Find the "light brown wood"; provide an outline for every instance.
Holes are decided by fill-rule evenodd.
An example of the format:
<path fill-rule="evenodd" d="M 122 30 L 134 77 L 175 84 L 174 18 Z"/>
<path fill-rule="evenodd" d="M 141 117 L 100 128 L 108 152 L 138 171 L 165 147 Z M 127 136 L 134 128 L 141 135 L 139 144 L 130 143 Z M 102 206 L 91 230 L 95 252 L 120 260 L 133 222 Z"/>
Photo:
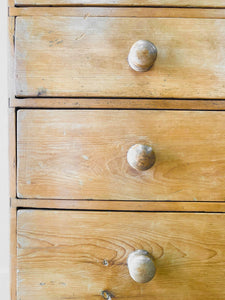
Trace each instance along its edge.
<path fill-rule="evenodd" d="M 8 7 L 14 7 L 15 5 L 15 1 L 13 0 L 8 0 Z"/>
<path fill-rule="evenodd" d="M 129 109 L 164 109 L 187 110 L 225 110 L 225 100 L 188 100 L 184 99 L 180 100 L 176 99 L 114 99 L 108 99 L 80 98 L 19 98 L 15 98 L 10 101 L 10 107 L 25 108 L 90 108 L 96 108 Z"/>
<path fill-rule="evenodd" d="M 224 281 L 224 273 L 225 237 L 224 233 L 225 219 L 225 214 L 156 213 L 82 212 L 74 211 L 24 210 L 18 210 L 18 271 L 17 275 L 18 293 L 18 299 L 25 300 L 32 300 L 93 299 L 104 299 L 101 295 L 104 290 L 117 299 L 149 299 L 212 300 L 225 298 Z M 127 259 L 130 253 L 137 249 L 147 249 L 154 259 L 157 270 L 155 277 L 150 283 L 138 284 L 131 279 L 127 267 Z"/>
<path fill-rule="evenodd" d="M 99 5 L 129 6 L 167 6 L 180 7 L 178 6 L 185 7 L 225 7 L 225 1 L 223 0 L 186 0 L 144 0 L 140 1 L 136 0 L 83 0 L 15 0 L 15 5 L 35 5 L 39 6 L 48 5 L 54 5 L 52 6 L 59 5 Z"/>
<path fill-rule="evenodd" d="M 179 212 L 225 212 L 225 202 L 191 202 L 153 201 L 148 202 L 146 201 L 111 201 L 107 200 L 103 201 L 91 200 L 58 200 L 48 199 L 44 200 L 36 199 L 12 199 L 12 207 L 17 208 L 33 208 L 66 209 L 91 210 L 95 210 L 126 211 L 160 211 L 166 212 L 170 211 Z"/>
<path fill-rule="evenodd" d="M 97 18 L 61 17 L 17 17 L 16 50 L 16 96 L 38 96 L 42 97 L 51 96 L 105 97 L 160 98 L 194 98 L 217 99 L 225 97 L 224 75 L 225 53 L 225 20 L 176 19 L 156 18 Z M 136 41 L 143 38 L 150 40 L 155 44 L 158 50 L 158 57 L 150 72 L 142 73 L 134 72 L 128 65 L 127 58 L 131 45 Z"/>
<path fill-rule="evenodd" d="M 205 9 L 197 8 L 199 9 L 191 8 L 190 9 L 184 8 L 160 8 L 148 7 L 140 8 L 134 7 L 118 8 L 112 7 L 108 8 L 102 7 L 70 7 L 68 8 L 62 7 L 11 7 L 9 9 L 9 15 L 12 16 L 74 16 L 87 18 L 96 17 L 136 17 L 142 18 L 149 17 L 153 18 L 157 17 L 172 18 L 195 18 L 202 19 L 200 18 L 215 19 L 225 19 L 225 9 Z"/>
<path fill-rule="evenodd" d="M 16 300 L 17 298 L 17 209 L 13 207 L 13 208 L 10 209 L 10 290 L 11 300 Z"/>
<path fill-rule="evenodd" d="M 8 125 L 9 133 L 9 191 L 10 197 L 15 198 L 17 193 L 16 188 L 16 113 L 15 108 L 10 108 L 9 111 L 8 117 L 9 127 Z"/>
<path fill-rule="evenodd" d="M 18 120 L 17 143 L 18 149 L 17 155 L 18 161 L 17 194 L 19 198 L 80 199 L 143 200 L 210 201 L 224 201 L 225 197 L 224 183 L 225 177 L 225 161 L 224 157 L 225 143 L 224 112 L 176 111 L 169 111 L 77 110 L 18 110 Z M 156 163 L 150 170 L 143 172 L 137 171 L 130 167 L 126 158 L 128 149 L 135 143 L 151 144 L 154 150 L 156 158 Z"/>
<path fill-rule="evenodd" d="M 8 20 L 8 95 L 9 101 L 15 97 L 15 92 L 16 94 L 15 87 L 15 17 L 9 17 Z M 10 6 L 10 1 L 9 4 Z"/>
<path fill-rule="evenodd" d="M 113 299 L 224 300 L 225 238 L 224 231 L 225 213 L 225 141 L 224 112 L 212 112 L 225 109 L 224 67 L 225 63 L 225 9 L 214 9 L 209 7 L 225 7 L 225 0 L 142 0 L 15 0 L 17 5 L 26 7 L 14 7 L 14 0 L 9 0 L 9 148 L 11 227 L 11 300 L 66 300 Z M 150 76 L 144 81 L 129 68 L 127 58 L 131 45 L 138 39 L 152 39 L 159 49 L 160 68 L 152 67 L 154 83 Z M 140 284 L 133 281 L 129 275 L 127 257 L 136 249 L 147 249 L 157 268 L 156 276 L 150 283 Z M 156 147 L 156 165 L 147 171 L 139 172 L 130 168 L 126 160 L 127 149 L 137 142 L 144 143 L 146 139 Z M 67 108 L 126 109 L 127 111 L 50 110 L 20 110 L 18 124 L 16 114 L 17 108 Z M 15 57 L 15 17 L 18 17 L 17 68 L 19 79 L 16 92 Z M 207 7 L 208 8 L 143 7 L 147 5 Z M 150 109 L 159 110 L 191 110 L 187 112 L 159 111 L 145 111 Z M 17 136 L 17 125 L 19 146 L 18 151 L 19 163 L 17 166 L 16 145 Z M 19 171 L 17 195 L 16 166 Z M 207 110 L 211 112 L 194 112 L 192 110 Z M 94 7 L 74 7 L 83 4 Z M 19 213 L 17 237 L 17 209 Z M 101 5 L 119 7 L 96 7 Z"/>

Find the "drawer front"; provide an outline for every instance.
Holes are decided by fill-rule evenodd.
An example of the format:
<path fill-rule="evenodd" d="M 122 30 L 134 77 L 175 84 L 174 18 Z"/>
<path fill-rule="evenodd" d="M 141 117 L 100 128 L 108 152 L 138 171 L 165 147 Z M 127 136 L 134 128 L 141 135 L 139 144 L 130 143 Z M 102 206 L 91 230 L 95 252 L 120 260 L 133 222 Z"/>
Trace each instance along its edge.
<path fill-rule="evenodd" d="M 173 6 L 178 7 L 176 6 L 185 7 L 225 7 L 225 1 L 223 0 L 166 0 L 141 0 L 143 1 L 137 0 L 15 0 L 16 6 L 25 5 L 39 6 L 46 5 L 51 5 L 55 6 L 60 5 L 98 5 L 129 6 Z"/>
<path fill-rule="evenodd" d="M 19 210 L 17 231 L 18 237 L 18 252 L 17 270 L 18 300 L 31 300 L 96 299 L 152 299 L 159 300 L 163 299 L 202 300 L 220 300 L 225 299 L 224 279 L 225 273 L 225 237 L 224 233 L 225 219 L 225 214 L 159 213 L 95 212 L 29 210 Z M 150 253 L 156 269 L 155 277 L 148 283 L 137 283 L 130 277 L 127 264 L 128 256 L 137 249 L 144 249 Z M 102 296 L 103 291 L 108 291 Z M 112 297 L 107 298 L 107 293 Z"/>
<path fill-rule="evenodd" d="M 152 98 L 204 98 L 219 99 L 225 97 L 225 87 L 224 83 L 225 73 L 225 20 L 220 19 L 145 18 L 113 17 L 18 17 L 16 24 L 16 96 L 63 96 L 67 97 L 78 96 L 109 97 Z M 134 71 L 128 64 L 127 59 L 131 47 L 137 40 L 150 40 L 156 47 L 158 52 L 156 60 L 152 68 L 147 72 Z"/>
<path fill-rule="evenodd" d="M 17 121 L 17 188 L 19 198 L 76 199 L 146 200 L 217 201 L 224 201 L 225 197 L 224 183 L 225 179 L 225 112 L 175 111 L 89 110 L 27 110 L 18 110 Z M 145 145 L 152 147 L 154 153 L 146 153 Z M 140 156 L 136 155 L 140 149 Z"/>

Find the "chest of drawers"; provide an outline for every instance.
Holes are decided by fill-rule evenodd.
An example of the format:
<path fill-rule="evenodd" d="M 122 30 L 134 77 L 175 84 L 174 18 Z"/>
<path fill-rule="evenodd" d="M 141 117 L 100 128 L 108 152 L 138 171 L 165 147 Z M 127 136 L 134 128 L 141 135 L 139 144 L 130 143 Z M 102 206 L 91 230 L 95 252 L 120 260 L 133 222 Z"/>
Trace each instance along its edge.
<path fill-rule="evenodd" d="M 225 0 L 210 1 L 146 0 L 141 1 L 87 0 L 9 0 L 9 35 L 10 47 L 9 78 L 10 82 L 9 101 L 11 239 L 11 300 L 119 299 L 225 300 L 224 278 L 225 274 L 225 99 Z"/>

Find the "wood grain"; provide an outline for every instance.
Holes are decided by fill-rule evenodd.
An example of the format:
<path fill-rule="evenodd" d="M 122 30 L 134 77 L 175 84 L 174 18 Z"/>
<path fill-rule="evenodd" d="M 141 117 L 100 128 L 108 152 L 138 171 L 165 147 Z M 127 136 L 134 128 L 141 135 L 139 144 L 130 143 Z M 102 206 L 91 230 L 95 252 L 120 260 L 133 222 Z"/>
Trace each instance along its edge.
<path fill-rule="evenodd" d="M 15 1 L 13 0 L 8 0 L 8 7 L 14 7 L 15 5 Z"/>
<path fill-rule="evenodd" d="M 16 300 L 17 298 L 17 210 L 15 207 L 11 207 L 10 212 L 10 290 L 11 300 Z"/>
<path fill-rule="evenodd" d="M 8 96 L 9 100 L 10 100 L 14 98 L 16 93 L 15 86 L 15 17 L 8 17 Z M 10 1 L 9 4 L 10 6 Z"/>
<path fill-rule="evenodd" d="M 17 271 L 18 299 L 25 300 L 32 300 L 95 299 L 102 299 L 101 294 L 104 290 L 113 295 L 112 299 L 165 299 L 172 300 L 176 299 L 185 300 L 223 300 L 225 296 L 224 283 L 225 257 L 225 237 L 224 233 L 225 219 L 225 214 L 158 213 L 92 212 L 33 210 L 18 210 L 18 267 Z M 156 274 L 151 283 L 139 284 L 132 280 L 127 269 L 127 259 L 129 254 L 138 249 L 145 249 L 153 256 L 156 267 Z"/>
<path fill-rule="evenodd" d="M 22 198 L 76 199 L 129 200 L 214 201 L 225 201 L 224 183 L 225 179 L 225 130 L 224 126 L 225 112 L 175 111 L 83 110 L 18 110 L 17 150 L 18 165 L 17 172 L 17 197 Z M 156 156 L 156 161 L 153 167 L 147 171 L 137 171 L 130 167 L 127 161 L 127 152 L 130 147 L 137 143 L 151 144 Z"/>
<path fill-rule="evenodd" d="M 16 146 L 17 148 L 16 141 L 16 112 L 15 108 L 9 108 L 8 113 L 8 125 L 9 135 L 9 167 L 9 193 L 12 198 L 16 197 L 17 192 L 16 187 Z"/>
<path fill-rule="evenodd" d="M 12 16 L 72 16 L 88 18 L 95 17 L 135 17 L 144 18 L 148 17 L 155 18 L 195 18 L 202 19 L 200 18 L 215 19 L 225 19 L 225 9 L 216 9 L 210 8 L 206 9 L 202 8 L 162 8 L 146 7 L 142 8 L 138 7 L 87 7 L 24 7 L 9 7 L 9 15 Z"/>
<path fill-rule="evenodd" d="M 119 201 L 101 200 L 102 201 L 94 200 L 73 200 L 47 199 L 43 200 L 37 199 L 21 199 L 13 198 L 12 201 L 12 207 L 17 208 L 38 208 L 61 209 L 91 210 L 124 211 L 146 211 L 151 212 L 155 211 L 160 212 L 169 212 L 167 211 L 176 212 L 225 212 L 225 202 L 198 202 L 194 201 L 190 202 L 185 201 L 185 202 L 178 201 L 174 202 L 170 201 Z"/>
<path fill-rule="evenodd" d="M 54 17 L 17 17 L 16 52 L 16 95 L 20 97 L 36 96 L 41 97 L 51 96 L 74 97 L 111 97 L 152 98 L 188 98 L 219 99 L 225 97 L 224 71 L 225 61 L 225 20 L 193 19 L 139 18 L 116 18 L 108 17 L 104 18 Z M 132 70 L 128 65 L 127 58 L 131 44 L 140 39 L 147 39 L 153 42 L 158 50 L 158 57 L 152 69 L 145 73 L 139 73 Z"/>
<path fill-rule="evenodd" d="M 101 108 L 110 109 L 108 108 L 117 109 L 156 109 L 191 110 L 225 110 L 225 100 L 190 100 L 184 99 L 180 100 L 176 99 L 119 99 L 105 99 L 97 98 L 99 99 L 89 98 L 13 98 L 10 102 L 10 107 L 25 108 L 97 108 L 97 109 Z"/>
<path fill-rule="evenodd" d="M 15 4 L 20 6 L 21 5 L 35 5 L 39 6 L 48 5 L 46 6 L 53 5 L 53 6 L 60 5 L 101 5 L 108 6 L 106 5 L 115 6 L 165 6 L 180 7 L 178 6 L 185 7 L 225 7 L 225 1 L 223 0 L 186 0 L 143 0 L 141 1 L 135 0 L 82 0 L 15 0 Z"/>

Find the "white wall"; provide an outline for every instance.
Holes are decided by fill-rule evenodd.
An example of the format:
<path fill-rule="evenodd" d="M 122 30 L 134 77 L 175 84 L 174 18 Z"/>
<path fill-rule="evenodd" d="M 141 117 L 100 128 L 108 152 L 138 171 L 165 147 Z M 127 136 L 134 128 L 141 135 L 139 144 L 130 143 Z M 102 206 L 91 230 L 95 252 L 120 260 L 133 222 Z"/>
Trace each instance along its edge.
<path fill-rule="evenodd" d="M 8 104 L 7 89 L 7 0 L 0 0 L 0 299 L 5 300 L 10 300 L 9 293 L 9 207 L 8 184 L 8 115 L 7 108 Z"/>

